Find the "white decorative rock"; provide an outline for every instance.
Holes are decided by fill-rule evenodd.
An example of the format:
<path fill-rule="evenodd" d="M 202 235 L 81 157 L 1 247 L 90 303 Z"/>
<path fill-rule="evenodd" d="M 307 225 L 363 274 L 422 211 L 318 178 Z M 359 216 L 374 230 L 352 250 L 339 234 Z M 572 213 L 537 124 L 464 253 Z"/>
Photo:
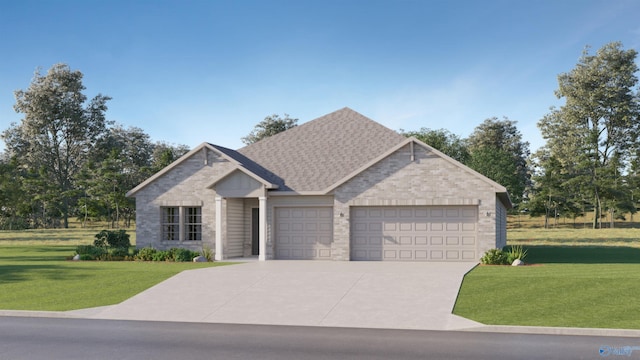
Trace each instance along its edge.
<path fill-rule="evenodd" d="M 522 266 L 526 264 L 522 261 L 523 260 L 518 259 L 517 259 L 513 261 L 512 266 Z"/>
<path fill-rule="evenodd" d="M 208 261 L 206 257 L 202 256 L 198 256 L 194 258 L 193 257 L 193 262 L 206 262 Z"/>
<path fill-rule="evenodd" d="M 77 255 L 73 256 L 73 261 L 78 261 L 80 260 L 80 256 L 79 254 L 75 254 Z"/>

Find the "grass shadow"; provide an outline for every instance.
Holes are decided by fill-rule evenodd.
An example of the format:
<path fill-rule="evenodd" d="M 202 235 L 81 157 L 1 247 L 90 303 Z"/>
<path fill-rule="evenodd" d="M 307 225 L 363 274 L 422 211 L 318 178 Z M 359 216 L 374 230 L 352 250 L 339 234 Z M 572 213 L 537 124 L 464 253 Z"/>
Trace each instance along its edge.
<path fill-rule="evenodd" d="M 527 263 L 535 264 L 554 263 L 595 264 L 640 264 L 640 248 L 629 247 L 597 246 L 549 246 L 545 245 L 535 246 L 525 246 L 528 252 L 526 259 Z"/>
<path fill-rule="evenodd" d="M 33 278 L 51 280 L 62 280 L 82 277 L 82 274 L 78 274 L 70 269 L 56 265 L 46 265 L 24 264 L 22 265 L 0 265 L 0 284 L 33 280 Z"/>
<path fill-rule="evenodd" d="M 72 256 L 74 253 L 75 247 L 63 246 L 48 246 L 50 247 L 36 246 L 4 247 L 0 245 L 0 263 L 13 263 L 22 264 L 32 262 L 52 262 L 65 261 L 67 257 Z"/>

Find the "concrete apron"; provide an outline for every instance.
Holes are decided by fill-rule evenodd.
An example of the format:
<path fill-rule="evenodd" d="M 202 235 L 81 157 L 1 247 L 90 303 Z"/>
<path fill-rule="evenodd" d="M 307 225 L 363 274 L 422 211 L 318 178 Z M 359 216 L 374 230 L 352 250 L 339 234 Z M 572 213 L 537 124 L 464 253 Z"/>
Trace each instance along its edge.
<path fill-rule="evenodd" d="M 84 317 L 104 319 L 143 320 L 222 323 L 316 326 L 399 329 L 456 330 L 481 327 L 482 324 L 451 314 L 464 274 L 474 267 L 476 263 L 422 263 L 376 262 L 290 261 L 267 261 L 185 271 L 117 305 L 99 309 L 93 313 L 78 314 Z"/>

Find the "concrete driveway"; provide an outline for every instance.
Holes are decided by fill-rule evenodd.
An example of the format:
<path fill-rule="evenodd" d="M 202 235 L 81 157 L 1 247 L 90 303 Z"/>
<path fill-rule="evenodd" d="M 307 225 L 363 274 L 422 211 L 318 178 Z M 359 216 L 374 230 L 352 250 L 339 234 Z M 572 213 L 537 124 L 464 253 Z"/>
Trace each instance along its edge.
<path fill-rule="evenodd" d="M 185 271 L 117 305 L 106 307 L 84 316 L 94 318 L 223 323 L 287 325 L 411 329 L 452 330 L 477 327 L 481 324 L 451 314 L 463 276 L 474 267 L 474 263 L 418 263 L 304 261 L 269 261 L 265 262 L 249 262 L 236 265 Z"/>

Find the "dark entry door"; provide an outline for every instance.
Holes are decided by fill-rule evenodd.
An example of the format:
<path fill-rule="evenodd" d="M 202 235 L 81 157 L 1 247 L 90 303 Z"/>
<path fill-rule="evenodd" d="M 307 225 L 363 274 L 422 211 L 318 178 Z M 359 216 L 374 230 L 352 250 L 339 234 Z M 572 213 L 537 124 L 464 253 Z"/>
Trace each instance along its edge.
<path fill-rule="evenodd" d="M 259 255 L 259 208 L 252 208 L 251 225 L 251 233 L 252 251 L 252 255 Z"/>

